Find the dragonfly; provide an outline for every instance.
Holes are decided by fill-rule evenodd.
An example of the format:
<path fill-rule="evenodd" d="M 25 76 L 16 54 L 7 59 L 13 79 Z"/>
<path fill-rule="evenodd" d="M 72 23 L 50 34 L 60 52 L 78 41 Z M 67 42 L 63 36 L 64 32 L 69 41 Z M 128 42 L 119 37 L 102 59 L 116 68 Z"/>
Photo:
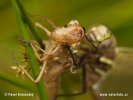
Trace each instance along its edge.
<path fill-rule="evenodd" d="M 79 60 L 78 64 L 81 68 L 81 72 L 80 70 L 78 74 L 77 72 L 77 76 L 74 77 L 70 80 L 72 85 L 72 80 L 80 75 L 82 76 L 78 81 L 83 81 L 79 84 L 83 86 L 81 88 L 79 85 L 75 86 L 73 85 L 74 89 L 70 90 L 74 92 L 72 92 L 67 95 L 70 96 L 75 96 L 83 94 L 85 94 L 88 90 L 91 95 L 93 99 L 94 100 L 101 100 L 105 99 L 102 97 L 100 97 L 100 93 L 102 93 L 102 90 L 101 92 L 100 87 L 107 77 L 110 74 L 114 76 L 116 72 L 120 72 L 122 69 L 124 74 L 124 66 L 122 65 L 129 66 L 126 62 L 130 62 L 131 66 L 132 64 L 132 60 L 127 61 L 129 54 L 132 58 L 133 54 L 133 49 L 128 47 L 117 47 L 117 42 L 115 37 L 109 28 L 105 25 L 96 25 L 91 27 L 85 36 L 87 39 L 88 40 L 87 42 L 84 38 L 83 40 L 80 44 L 79 48 L 79 52 L 78 54 L 80 59 Z M 77 84 L 77 80 L 75 83 L 73 80 L 73 84 Z M 123 65 L 119 62 L 123 61 Z M 90 44 L 88 44 L 88 41 L 89 41 Z M 127 71 L 126 72 L 127 74 Z"/>
<path fill-rule="evenodd" d="M 32 81 L 36 83 L 40 81 L 43 77 L 44 82 L 46 86 L 46 91 L 48 95 L 48 99 L 51 100 L 56 100 L 58 96 L 59 97 L 64 96 L 75 96 L 83 94 L 87 91 L 87 88 L 89 90 L 94 100 L 99 100 L 101 99 L 98 95 L 97 91 L 100 83 L 110 71 L 111 70 L 117 55 L 116 41 L 115 37 L 107 26 L 103 25 L 98 25 L 90 28 L 88 32 L 86 34 L 84 28 L 81 26 L 77 20 L 73 20 L 68 23 L 68 25 L 61 27 L 57 26 L 50 20 L 41 16 L 36 16 L 34 17 L 40 18 L 48 22 L 54 29 L 51 33 L 46 27 L 45 27 L 41 24 L 37 22 L 34 22 L 35 26 L 45 31 L 45 32 L 49 38 L 48 40 L 44 40 L 43 43 L 45 47 L 45 49 L 40 48 L 36 42 L 35 41 L 31 41 L 27 42 L 31 45 L 35 53 L 35 55 L 40 63 L 40 69 L 41 69 L 40 73 L 37 78 L 38 79 L 33 79 L 26 69 L 15 60 L 15 62 L 17 65 L 19 70 L 19 74 L 26 74 Z M 79 69 L 80 71 L 76 73 L 78 75 L 81 74 L 81 76 L 82 90 L 71 93 L 59 93 L 60 83 L 60 78 L 63 80 L 61 75 L 65 76 L 64 72 L 70 75 L 72 74 L 68 73 L 69 68 L 71 73 L 75 73 L 74 70 L 75 70 Z M 71 75 L 68 79 L 70 83 L 73 79 L 71 81 Z M 22 58 L 26 58 L 25 56 Z"/>

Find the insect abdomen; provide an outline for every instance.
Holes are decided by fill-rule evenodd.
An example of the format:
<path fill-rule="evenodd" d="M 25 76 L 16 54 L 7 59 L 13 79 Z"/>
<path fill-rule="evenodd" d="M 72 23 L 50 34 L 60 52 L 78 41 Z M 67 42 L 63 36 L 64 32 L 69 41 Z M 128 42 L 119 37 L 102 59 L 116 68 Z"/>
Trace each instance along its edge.
<path fill-rule="evenodd" d="M 46 92 L 48 96 L 48 100 L 56 100 L 57 97 L 60 84 L 59 81 L 59 77 L 56 77 L 48 81 L 45 81 L 45 84 Z"/>

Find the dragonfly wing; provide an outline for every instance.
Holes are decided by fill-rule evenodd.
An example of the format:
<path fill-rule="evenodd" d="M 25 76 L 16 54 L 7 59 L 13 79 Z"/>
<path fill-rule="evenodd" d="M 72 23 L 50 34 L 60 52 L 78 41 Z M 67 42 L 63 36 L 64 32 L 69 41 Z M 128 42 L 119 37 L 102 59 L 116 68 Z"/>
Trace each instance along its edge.
<path fill-rule="evenodd" d="M 111 72 L 104 82 L 100 85 L 102 86 L 100 87 L 103 93 L 119 93 L 128 94 L 128 96 L 122 99 L 123 98 L 116 99 L 115 95 L 114 97 L 107 96 L 107 100 L 131 100 L 132 97 L 133 99 L 133 95 L 131 95 L 133 92 L 133 86 L 132 88 L 133 80 L 133 50 L 132 48 L 118 47 L 117 49 L 116 47 L 117 53 L 117 55 L 114 66 Z"/>

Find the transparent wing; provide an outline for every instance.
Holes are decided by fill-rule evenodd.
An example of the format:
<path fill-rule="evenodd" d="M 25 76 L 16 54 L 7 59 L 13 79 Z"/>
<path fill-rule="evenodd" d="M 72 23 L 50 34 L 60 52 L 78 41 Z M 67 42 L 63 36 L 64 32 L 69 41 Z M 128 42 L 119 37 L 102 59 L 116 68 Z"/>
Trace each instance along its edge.
<path fill-rule="evenodd" d="M 116 98 L 115 96 L 113 97 L 107 97 L 106 96 L 107 100 L 131 100 L 133 97 L 133 48 L 119 47 L 115 50 L 117 50 L 117 56 L 115 61 L 115 65 L 112 70 L 108 77 L 106 79 L 101 85 L 102 85 L 101 89 L 103 93 L 127 93 L 128 95 L 129 96 L 122 98 L 124 97 Z"/>
<path fill-rule="evenodd" d="M 64 74 L 62 77 L 61 81 L 62 91 L 61 89 L 62 93 L 60 94 L 72 94 L 81 92 L 82 88 L 82 74 L 81 70 L 79 70 L 75 73 L 77 74 L 74 74 L 69 71 L 65 73 Z"/>
<path fill-rule="evenodd" d="M 117 49 L 116 47 L 117 53 L 116 60 L 115 61 L 115 65 L 114 66 L 111 74 L 114 74 L 115 75 L 120 73 L 124 75 L 125 74 L 132 74 L 133 76 L 132 72 L 133 74 L 133 48 L 123 47 L 118 47 Z"/>
<path fill-rule="evenodd" d="M 100 87 L 102 92 L 107 93 L 133 93 L 133 86 L 132 88 L 133 80 L 133 50 L 132 48 L 118 47 L 117 49 L 116 47 L 117 53 L 117 54 L 116 58 L 115 63 L 110 73 L 101 84 Z M 79 92 L 82 90 L 82 85 L 85 85 L 83 84 L 82 83 L 82 73 L 80 69 L 76 74 L 73 74 L 69 72 L 66 72 L 63 77 L 61 81 L 63 91 L 59 92 L 62 94 L 71 94 Z M 110 100 L 116 100 L 116 98 L 114 96 L 113 99 L 110 99 L 110 97 L 106 97 Z M 129 100 L 132 98 L 130 97 L 129 96 L 126 100 L 130 99 Z M 118 100 L 118 97 L 117 99 Z"/>

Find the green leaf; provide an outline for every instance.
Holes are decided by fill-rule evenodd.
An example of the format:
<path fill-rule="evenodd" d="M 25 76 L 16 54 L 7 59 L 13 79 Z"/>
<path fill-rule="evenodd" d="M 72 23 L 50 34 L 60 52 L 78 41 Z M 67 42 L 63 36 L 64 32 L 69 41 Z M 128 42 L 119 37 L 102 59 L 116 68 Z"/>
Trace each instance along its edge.
<path fill-rule="evenodd" d="M 11 84 L 19 87 L 27 90 L 33 91 L 33 85 L 28 82 L 23 82 L 23 80 L 16 78 L 13 77 L 5 74 L 0 73 L 0 79 L 7 82 Z"/>

